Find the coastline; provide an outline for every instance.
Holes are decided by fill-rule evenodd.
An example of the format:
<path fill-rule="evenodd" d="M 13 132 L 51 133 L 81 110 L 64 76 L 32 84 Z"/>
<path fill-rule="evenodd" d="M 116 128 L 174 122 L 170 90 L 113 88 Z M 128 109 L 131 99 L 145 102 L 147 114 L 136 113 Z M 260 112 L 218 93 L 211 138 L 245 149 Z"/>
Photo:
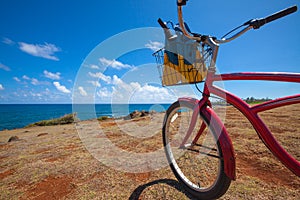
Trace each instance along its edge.
<path fill-rule="evenodd" d="M 144 110 L 149 111 L 153 110 L 158 112 L 166 110 L 170 104 L 94 104 L 41 104 L 0 104 L 0 131 L 6 129 L 11 130 L 17 128 L 21 128 L 34 123 L 44 120 L 48 120 L 58 118 L 63 116 L 67 114 L 77 112 L 80 119 L 83 120 L 97 118 L 102 116 L 117 117 L 121 117 L 127 115 L 135 110 Z"/>

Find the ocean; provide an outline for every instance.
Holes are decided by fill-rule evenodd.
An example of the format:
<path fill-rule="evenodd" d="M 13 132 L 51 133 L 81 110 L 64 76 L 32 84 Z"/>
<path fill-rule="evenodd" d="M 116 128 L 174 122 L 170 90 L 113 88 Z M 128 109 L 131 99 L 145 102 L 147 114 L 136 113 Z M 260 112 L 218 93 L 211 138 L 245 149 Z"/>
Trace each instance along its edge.
<path fill-rule="evenodd" d="M 102 116 L 118 117 L 125 116 L 132 112 L 136 110 L 143 111 L 141 110 L 149 111 L 164 112 L 171 104 L 109 104 L 78 104 L 74 105 L 70 104 L 0 104 L 0 131 L 6 129 L 13 129 L 25 127 L 25 126 L 39 121 L 44 120 L 52 119 L 60 117 L 64 115 L 76 112 L 79 119 L 83 120 L 90 119 Z"/>

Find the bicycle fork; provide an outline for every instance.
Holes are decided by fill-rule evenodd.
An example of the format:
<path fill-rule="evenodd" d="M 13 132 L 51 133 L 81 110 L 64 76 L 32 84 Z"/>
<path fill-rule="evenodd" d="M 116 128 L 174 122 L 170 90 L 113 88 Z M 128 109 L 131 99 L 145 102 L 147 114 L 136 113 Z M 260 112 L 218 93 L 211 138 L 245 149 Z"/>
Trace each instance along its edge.
<path fill-rule="evenodd" d="M 185 97 L 177 99 L 180 102 L 187 102 L 191 104 L 195 105 L 193 110 L 192 119 L 189 125 L 187 132 L 180 145 L 180 148 L 186 149 L 189 148 L 189 144 L 186 144 L 188 140 L 191 136 L 194 129 L 196 125 L 199 113 L 201 112 L 205 118 L 210 119 L 210 125 L 217 135 L 222 151 L 223 157 L 221 158 L 224 163 L 224 169 L 225 173 L 230 179 L 235 180 L 236 178 L 235 169 L 235 155 L 232 144 L 231 140 L 223 124 L 214 111 L 210 108 L 211 106 L 210 101 L 204 97 L 200 100 L 192 98 Z M 196 145 L 196 143 L 205 130 L 206 126 L 205 122 L 203 121 L 198 132 L 190 145 Z"/>
<path fill-rule="evenodd" d="M 181 144 L 180 143 L 180 148 L 186 148 L 190 146 L 193 146 L 198 140 L 202 134 L 206 127 L 206 125 L 203 121 L 199 130 L 198 131 L 197 135 L 196 135 L 191 144 L 186 144 L 186 143 L 190 137 L 194 129 L 197 122 L 198 116 L 202 107 L 206 105 L 204 104 L 208 104 L 210 106 L 212 105 L 208 99 L 206 100 L 202 99 L 204 100 L 198 102 L 194 107 L 192 116 L 187 133 L 184 138 Z M 179 100 L 180 102 L 180 99 Z"/>

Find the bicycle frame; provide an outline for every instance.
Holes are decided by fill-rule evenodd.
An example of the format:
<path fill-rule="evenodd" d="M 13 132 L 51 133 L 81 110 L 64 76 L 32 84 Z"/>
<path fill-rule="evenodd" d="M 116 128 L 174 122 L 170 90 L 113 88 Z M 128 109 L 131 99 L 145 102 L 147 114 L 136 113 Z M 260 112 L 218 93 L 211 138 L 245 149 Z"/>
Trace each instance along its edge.
<path fill-rule="evenodd" d="M 209 89 L 206 92 L 214 94 L 224 99 L 238 109 L 250 122 L 252 124 L 258 135 L 271 152 L 288 168 L 294 173 L 298 176 L 300 176 L 300 163 L 287 152 L 277 141 L 274 137 L 271 132 L 262 120 L 258 115 L 259 112 L 261 112 L 282 106 L 300 103 L 300 94 L 285 97 L 273 100 L 267 101 L 267 102 L 251 106 L 236 96 L 228 92 L 212 85 L 213 81 L 221 80 L 225 81 L 230 80 L 256 80 L 275 81 L 279 81 L 300 83 L 300 74 L 292 73 L 236 73 L 234 74 L 227 74 L 215 75 L 210 78 L 208 76 L 208 81 L 205 86 Z"/>
<path fill-rule="evenodd" d="M 250 122 L 256 131 L 259 137 L 270 151 L 289 169 L 296 175 L 300 177 L 300 163 L 287 152 L 277 141 L 263 121 L 257 114 L 261 112 L 279 107 L 293 104 L 300 103 L 300 94 L 280 98 L 251 106 L 240 98 L 229 92 L 213 85 L 214 81 L 244 80 L 251 80 L 274 81 L 291 82 L 300 83 L 300 73 L 260 73 L 246 72 L 242 73 L 220 74 L 216 74 L 211 71 L 208 74 L 204 87 L 203 98 L 199 101 L 194 101 L 196 105 L 195 106 L 194 112 L 191 124 L 186 136 L 183 142 L 184 144 L 189 137 L 194 125 L 197 115 L 201 109 L 205 108 L 207 104 L 210 105 L 209 96 L 212 94 L 222 98 L 239 110 Z M 193 143 L 197 141 L 205 127 L 202 126 L 197 135 L 193 140 Z M 226 170 L 228 175 L 235 167 L 235 166 L 230 167 Z M 184 98 L 180 98 L 179 101 L 188 101 Z M 233 161 L 225 160 L 225 163 L 229 163 Z M 224 154 L 231 153 L 226 150 Z M 229 157 L 224 156 L 224 159 L 229 159 Z M 222 123 L 222 128 L 226 129 Z"/>

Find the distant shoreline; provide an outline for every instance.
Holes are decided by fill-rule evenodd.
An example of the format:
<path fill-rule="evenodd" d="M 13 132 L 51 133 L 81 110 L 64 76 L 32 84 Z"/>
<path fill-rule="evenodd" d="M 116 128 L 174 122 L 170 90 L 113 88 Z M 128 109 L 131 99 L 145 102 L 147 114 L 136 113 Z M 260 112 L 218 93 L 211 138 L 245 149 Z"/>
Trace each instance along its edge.
<path fill-rule="evenodd" d="M 141 110 L 149 111 L 153 110 L 159 112 L 167 110 L 170 104 L 0 104 L 0 131 L 5 130 L 12 130 L 18 128 L 22 128 L 30 124 L 45 120 L 49 120 L 61 117 L 68 114 L 76 112 L 80 120 L 84 120 L 97 118 L 103 116 L 114 117 L 114 118 L 126 116 L 130 113 L 136 110 Z"/>

